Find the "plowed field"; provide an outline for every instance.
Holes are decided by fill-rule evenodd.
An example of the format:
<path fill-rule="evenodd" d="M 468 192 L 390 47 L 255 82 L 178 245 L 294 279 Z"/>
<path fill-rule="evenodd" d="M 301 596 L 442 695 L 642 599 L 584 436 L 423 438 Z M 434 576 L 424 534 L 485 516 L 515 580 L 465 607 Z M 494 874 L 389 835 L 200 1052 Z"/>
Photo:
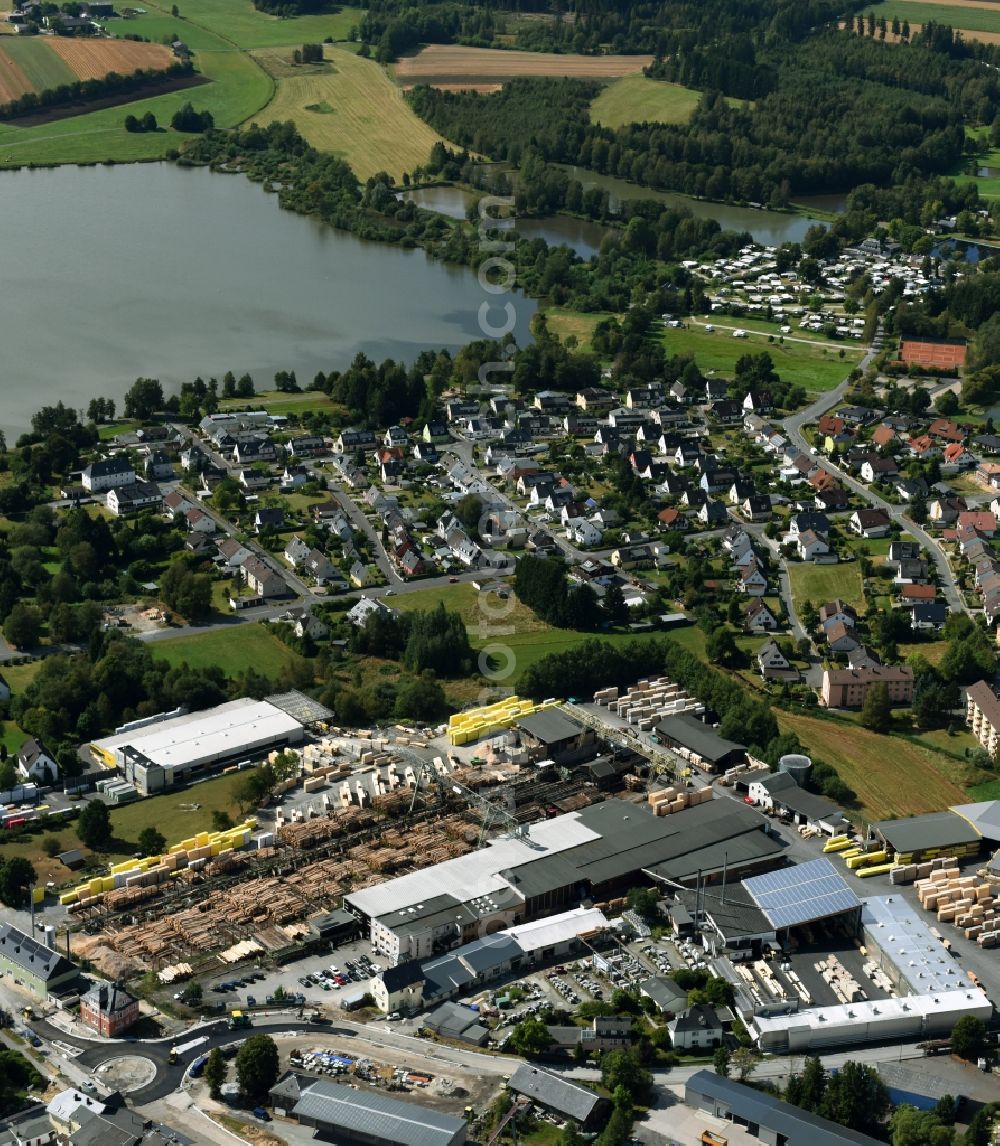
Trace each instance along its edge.
<path fill-rule="evenodd" d="M 159 70 L 168 68 L 173 61 L 171 50 L 164 45 L 120 40 L 102 40 L 54 37 L 46 43 L 57 53 L 79 80 L 101 78 L 113 71 L 125 76 L 140 70 Z"/>
<path fill-rule="evenodd" d="M 638 73 L 652 62 L 652 56 L 626 55 L 585 56 L 581 55 L 470 48 L 458 45 L 431 45 L 413 56 L 400 59 L 395 66 L 396 80 L 405 86 L 420 84 L 446 87 L 479 86 L 522 77 L 565 77 L 602 80 Z"/>

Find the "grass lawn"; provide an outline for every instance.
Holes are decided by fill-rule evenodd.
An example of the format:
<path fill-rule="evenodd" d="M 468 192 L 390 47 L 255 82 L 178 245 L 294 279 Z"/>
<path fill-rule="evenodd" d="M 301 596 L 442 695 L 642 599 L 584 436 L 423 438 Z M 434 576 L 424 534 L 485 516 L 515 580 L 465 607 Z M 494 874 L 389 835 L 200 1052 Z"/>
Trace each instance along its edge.
<path fill-rule="evenodd" d="M 579 312 L 559 307 L 551 307 L 544 310 L 550 332 L 563 341 L 572 334 L 577 339 L 578 347 L 581 351 L 589 350 L 594 329 L 602 319 L 608 317 L 606 314 L 596 314 Z"/>
<path fill-rule="evenodd" d="M 932 665 L 939 665 L 949 646 L 948 641 L 940 640 L 940 641 L 899 644 L 899 654 L 901 659 L 905 660 L 911 655 L 921 655 Z"/>
<path fill-rule="evenodd" d="M 776 329 L 768 332 L 775 335 L 774 342 L 768 342 L 768 335 L 753 331 L 750 322 L 727 317 L 724 323 L 749 331 L 751 336 L 746 339 L 734 339 L 729 331 L 718 329 L 710 333 L 701 328 L 665 329 L 661 337 L 669 355 L 691 352 L 704 373 L 714 371 L 731 377 L 737 360 L 747 353 L 758 353 L 765 350 L 771 355 L 778 376 L 790 379 L 811 392 L 827 391 L 839 385 L 862 357 L 862 352 L 856 345 L 812 340 L 792 341 L 789 335 L 781 345 L 777 340 Z M 839 357 L 840 350 L 844 350 L 844 358 Z"/>
<path fill-rule="evenodd" d="M 292 662 L 296 654 L 280 641 L 264 623 L 235 623 L 229 628 L 201 633 L 196 632 L 156 642 L 151 647 L 155 657 L 177 666 L 186 661 L 192 668 L 217 665 L 229 677 L 251 668 L 271 677 L 280 677 Z"/>
<path fill-rule="evenodd" d="M 678 85 L 634 75 L 624 77 L 609 84 L 591 104 L 590 112 L 592 121 L 606 127 L 617 128 L 631 123 L 652 122 L 671 124 L 684 124 L 688 122 L 701 97 L 701 93 Z"/>
<path fill-rule="evenodd" d="M 22 692 L 41 670 L 42 660 L 35 660 L 19 665 L 7 664 L 2 667 L 2 674 L 9 684 L 12 692 L 16 694 Z"/>
<path fill-rule="evenodd" d="M 809 600 L 818 609 L 823 603 L 838 597 L 863 611 L 864 601 L 859 562 L 841 563 L 833 565 L 822 565 L 788 562 L 788 569 L 791 588 L 796 610 L 800 611 L 805 601 Z"/>
<path fill-rule="evenodd" d="M 862 814 L 872 820 L 936 811 L 956 803 L 968 802 L 970 795 L 963 786 L 969 769 L 961 763 L 903 737 L 888 737 L 874 733 L 847 719 L 809 716 L 775 709 L 781 731 L 795 732 L 808 752 L 834 766 L 842 778 L 857 794 Z"/>
<path fill-rule="evenodd" d="M 273 390 L 259 392 L 252 398 L 221 399 L 220 404 L 220 411 L 234 409 L 241 410 L 252 409 L 256 410 L 265 409 L 270 413 L 276 415 L 302 414 L 317 411 L 328 413 L 336 413 L 342 411 L 342 407 L 320 391 L 301 391 L 292 393 Z"/>
<path fill-rule="evenodd" d="M 206 28 L 246 49 L 300 45 L 305 42 L 320 42 L 330 37 L 334 40 L 346 40 L 352 27 L 358 23 L 362 15 L 360 8 L 346 6 L 328 14 L 299 16 L 285 19 L 257 10 L 251 0 L 195 0 L 189 5 L 182 2 L 179 6 L 181 17 L 181 37 L 187 41 L 187 30 L 192 23 Z M 159 9 L 169 13 L 169 6 Z M 151 3 L 142 7 L 154 8 Z"/>
<path fill-rule="evenodd" d="M 974 5 L 965 3 L 954 4 L 942 3 L 924 3 L 919 0 L 884 0 L 870 8 L 876 17 L 884 16 L 890 25 L 894 16 L 915 24 L 924 24 L 931 21 L 958 29 L 996 34 L 1000 37 L 1000 10 L 993 4 Z"/>
<path fill-rule="evenodd" d="M 260 52 L 257 58 L 275 79 L 276 96 L 256 118 L 262 123 L 292 120 L 304 137 L 319 150 L 333 153 L 347 161 L 362 180 L 382 170 L 397 177 L 428 161 L 432 146 L 442 138 L 408 108 L 403 95 L 380 65 L 341 48 L 326 46 L 326 64 L 290 67 L 288 52 Z"/>
<path fill-rule="evenodd" d="M 53 882 L 57 887 L 74 886 L 82 881 L 83 873 L 68 871 L 58 860 L 49 858 L 42 850 L 42 841 L 52 834 L 57 837 L 63 850 L 79 848 L 87 858 L 88 865 L 103 871 L 108 864 L 134 855 L 137 836 L 146 827 L 152 826 L 162 832 L 170 846 L 198 831 L 212 829 L 212 811 L 228 811 L 236 822 L 240 818 L 232 792 L 241 775 L 234 772 L 170 793 L 152 797 L 110 810 L 115 841 L 109 854 L 95 855 L 80 843 L 73 825 L 63 827 L 57 831 L 32 835 L 23 842 L 0 845 L 0 862 L 15 855 L 25 856 L 35 867 L 39 883 Z"/>
<path fill-rule="evenodd" d="M 976 802 L 1000 799 L 1000 780 L 991 780 L 969 788 L 966 793 L 968 802 Z"/>

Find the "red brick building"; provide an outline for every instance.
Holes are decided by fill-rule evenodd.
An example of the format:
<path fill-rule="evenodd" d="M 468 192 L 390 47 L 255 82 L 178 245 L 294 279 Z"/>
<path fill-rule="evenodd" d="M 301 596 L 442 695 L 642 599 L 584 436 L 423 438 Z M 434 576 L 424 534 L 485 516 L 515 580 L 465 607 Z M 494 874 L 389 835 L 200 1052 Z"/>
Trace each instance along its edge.
<path fill-rule="evenodd" d="M 80 1019 L 104 1037 L 114 1038 L 134 1024 L 139 1019 L 139 1005 L 138 1000 L 122 989 L 108 983 L 95 983 L 80 1000 Z"/>

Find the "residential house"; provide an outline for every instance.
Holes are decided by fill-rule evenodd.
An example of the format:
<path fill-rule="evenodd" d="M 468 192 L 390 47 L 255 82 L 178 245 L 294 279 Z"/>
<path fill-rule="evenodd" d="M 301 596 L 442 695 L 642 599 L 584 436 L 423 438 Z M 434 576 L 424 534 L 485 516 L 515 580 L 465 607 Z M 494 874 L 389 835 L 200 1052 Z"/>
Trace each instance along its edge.
<path fill-rule="evenodd" d="M 713 420 L 722 424 L 736 424 L 742 421 L 744 410 L 740 402 L 733 399 L 724 399 L 713 402 L 709 409 L 710 416 Z"/>
<path fill-rule="evenodd" d="M 849 653 L 856 649 L 860 642 L 854 634 L 854 626 L 838 620 L 823 626 L 827 645 L 831 652 L 840 654 Z"/>
<path fill-rule="evenodd" d="M 825 537 L 829 532 L 829 520 L 826 514 L 818 511 L 801 511 L 790 517 L 789 530 L 790 536 L 795 537 L 807 531 Z"/>
<path fill-rule="evenodd" d="M 654 561 L 652 551 L 648 545 L 639 544 L 624 548 L 615 549 L 611 554 L 610 561 L 615 568 L 621 570 L 628 570 L 653 567 Z"/>
<path fill-rule="evenodd" d="M 584 518 L 580 517 L 566 523 L 566 536 L 572 543 L 585 548 L 590 548 L 599 545 L 603 537 L 603 532 L 599 525 Z"/>
<path fill-rule="evenodd" d="M 60 771 L 53 755 L 39 738 L 28 738 L 17 752 L 17 772 L 24 779 L 45 786 L 53 784 L 58 780 Z"/>
<path fill-rule="evenodd" d="M 766 594 L 768 585 L 766 577 L 758 565 L 751 565 L 738 578 L 738 590 L 751 596 L 762 596 Z"/>
<path fill-rule="evenodd" d="M 920 584 L 908 583 L 900 585 L 899 594 L 901 601 L 905 604 L 909 604 L 921 602 L 933 602 L 937 597 L 937 587 L 930 584 Z"/>
<path fill-rule="evenodd" d="M 797 669 L 793 668 L 775 640 L 771 639 L 764 643 L 758 651 L 757 656 L 758 667 L 762 678 L 767 681 L 779 681 L 783 683 L 797 683 L 800 679 L 800 674 Z"/>
<path fill-rule="evenodd" d="M 255 595 L 264 598 L 278 597 L 287 595 L 289 591 L 284 579 L 259 557 L 252 554 L 241 566 L 241 574 L 244 581 Z"/>
<path fill-rule="evenodd" d="M 211 535 L 217 532 L 218 528 L 213 518 L 203 510 L 197 507 L 192 507 L 183 515 L 189 533 L 201 533 L 207 535 Z"/>
<path fill-rule="evenodd" d="M 233 460 L 240 466 L 257 463 L 268 463 L 277 460 L 277 446 L 269 439 L 256 436 L 250 436 L 237 440 L 232 452 Z"/>
<path fill-rule="evenodd" d="M 857 614 L 855 608 L 838 598 L 822 605 L 818 611 L 820 626 L 825 627 L 834 622 L 843 622 L 852 627 L 856 624 Z"/>
<path fill-rule="evenodd" d="M 104 492 L 116 487 L 123 487 L 133 484 L 138 480 L 131 461 L 124 455 L 119 455 L 92 462 L 82 472 L 82 486 L 91 493 Z"/>
<path fill-rule="evenodd" d="M 890 519 L 888 513 L 880 509 L 861 509 L 855 511 L 850 520 L 850 527 L 854 533 L 867 539 L 880 538 L 888 535 L 890 531 Z"/>
<path fill-rule="evenodd" d="M 387 618 L 398 618 L 398 612 L 385 605 L 383 601 L 376 598 L 361 597 L 357 603 L 347 612 L 346 617 L 351 624 L 357 627 L 364 627 L 371 616 L 375 614 L 379 614 Z"/>
<path fill-rule="evenodd" d="M 938 418 L 931 422 L 927 432 L 929 436 L 940 439 L 946 442 L 964 444 L 969 434 L 968 428 L 943 418 Z"/>
<path fill-rule="evenodd" d="M 286 465 L 281 477 L 280 484 L 283 492 L 291 492 L 300 488 L 310 480 L 311 474 L 305 466 L 300 464 Z"/>
<path fill-rule="evenodd" d="M 816 426 L 819 434 L 825 437 L 829 435 L 834 436 L 843 432 L 846 426 L 844 419 L 836 415 L 828 413 L 821 415 Z"/>
<path fill-rule="evenodd" d="M 143 471 L 146 481 L 169 480 L 174 476 L 173 460 L 166 452 L 160 449 L 155 449 L 146 454 L 143 460 Z"/>
<path fill-rule="evenodd" d="M 287 444 L 286 448 L 291 457 L 295 459 L 315 456 L 324 452 L 326 448 L 323 437 L 316 435 L 304 435 L 291 439 Z"/>
<path fill-rule="evenodd" d="M 907 444 L 912 455 L 923 461 L 941 458 L 943 452 L 942 447 L 928 435 L 910 437 Z"/>
<path fill-rule="evenodd" d="M 773 399 L 771 393 L 765 390 L 749 390 L 742 402 L 742 409 L 747 412 L 751 412 L 761 415 L 770 414 L 774 408 Z"/>
<path fill-rule="evenodd" d="M 861 476 L 866 483 L 879 482 L 898 474 L 898 466 L 893 458 L 885 458 L 874 456 L 865 460 L 861 467 Z"/>
<path fill-rule="evenodd" d="M 424 442 L 436 444 L 443 444 L 450 441 L 451 437 L 446 424 L 438 421 L 431 421 L 426 423 L 421 435 Z"/>
<path fill-rule="evenodd" d="M 705 385 L 705 403 L 709 405 L 719 400 L 726 398 L 728 391 L 728 384 L 726 380 L 719 378 L 711 378 L 706 380 Z"/>
<path fill-rule="evenodd" d="M 668 1021 L 666 1025 L 671 1037 L 671 1044 L 674 1049 L 686 1051 L 707 1050 L 719 1045 L 722 1039 L 722 1025 L 715 1008 L 707 1004 L 698 1004 L 687 1009 Z"/>
<path fill-rule="evenodd" d="M 263 530 L 268 529 L 281 530 L 285 524 L 285 516 L 282 508 L 261 508 L 255 511 L 253 522 L 255 530 L 258 534 Z"/>
<path fill-rule="evenodd" d="M 106 500 L 108 510 L 116 516 L 123 517 L 146 510 L 159 512 L 162 508 L 162 495 L 158 486 L 154 483 L 143 481 L 136 481 L 128 485 L 116 486 L 108 490 Z"/>
<path fill-rule="evenodd" d="M 724 524 L 729 520 L 727 511 L 723 503 L 710 499 L 706 496 L 697 516 L 699 520 L 710 527 Z"/>
<path fill-rule="evenodd" d="M 872 444 L 878 448 L 882 448 L 898 444 L 899 440 L 898 431 L 891 426 L 884 423 L 874 429 L 872 436 Z"/>
<path fill-rule="evenodd" d="M 182 494 L 176 490 L 169 493 L 163 497 L 163 511 L 165 515 L 172 517 L 176 515 L 184 516 L 190 509 L 195 508 L 195 503 L 189 500 Z"/>
<path fill-rule="evenodd" d="M 830 548 L 826 540 L 811 530 L 799 534 L 797 538 L 797 549 L 800 559 L 804 561 L 811 561 L 817 557 L 826 555 L 830 553 Z"/>
<path fill-rule="evenodd" d="M 741 511 L 745 519 L 754 522 L 764 522 L 770 520 L 772 513 L 770 496 L 766 494 L 752 494 L 743 501 Z"/>
<path fill-rule="evenodd" d="M 358 450 L 367 450 L 375 446 L 376 440 L 374 433 L 364 428 L 349 427 L 342 430 L 334 444 L 334 453 L 341 454 Z"/>
<path fill-rule="evenodd" d="M 957 522 L 959 514 L 967 509 L 967 504 L 964 498 L 958 497 L 941 497 L 929 502 L 928 511 L 931 522 L 943 526 L 949 525 Z"/>
<path fill-rule="evenodd" d="M 814 504 L 817 509 L 827 513 L 843 511 L 849 508 L 849 497 L 846 491 L 838 485 L 834 484 L 817 492 L 814 499 Z"/>
<path fill-rule="evenodd" d="M 974 529 L 978 535 L 988 538 L 992 538 L 996 532 L 997 526 L 997 519 L 993 512 L 984 511 L 966 510 L 959 514 L 957 524 L 959 529 L 968 528 Z"/>
<path fill-rule="evenodd" d="M 746 631 L 755 632 L 775 631 L 778 627 L 778 621 L 763 599 L 757 598 L 748 603 L 743 609 L 743 624 Z"/>
<path fill-rule="evenodd" d="M 914 541 L 894 541 L 890 543 L 888 554 L 885 560 L 885 564 L 897 569 L 902 561 L 918 559 L 921 551 L 919 543 Z"/>
<path fill-rule="evenodd" d="M 914 604 L 911 610 L 911 628 L 920 631 L 939 631 L 944 627 L 948 616 L 948 609 L 945 603 L 936 601 Z"/>
<path fill-rule="evenodd" d="M 941 461 L 941 472 L 959 472 L 976 468 L 978 463 L 976 458 L 962 443 L 950 443 L 944 449 Z"/>
<path fill-rule="evenodd" d="M 615 396 L 608 390 L 597 388 L 585 388 L 576 392 L 575 401 L 578 407 L 589 412 L 601 412 L 610 410 L 615 403 Z"/>
<path fill-rule="evenodd" d="M 672 507 L 668 507 L 657 513 L 658 528 L 667 531 L 671 531 L 675 530 L 680 531 L 687 529 L 689 525 L 686 516 L 677 509 Z"/>
<path fill-rule="evenodd" d="M 305 562 L 311 551 L 311 546 L 306 543 L 302 538 L 297 535 L 293 535 L 291 539 L 287 542 L 284 551 L 284 558 L 292 567 L 296 569 Z"/>

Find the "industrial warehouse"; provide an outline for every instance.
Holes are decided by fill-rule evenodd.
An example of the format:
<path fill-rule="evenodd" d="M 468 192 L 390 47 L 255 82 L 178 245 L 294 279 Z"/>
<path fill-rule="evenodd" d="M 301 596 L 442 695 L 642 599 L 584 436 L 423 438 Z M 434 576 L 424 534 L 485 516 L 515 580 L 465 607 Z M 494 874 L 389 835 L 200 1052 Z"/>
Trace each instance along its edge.
<path fill-rule="evenodd" d="M 141 796 L 145 796 L 188 781 L 195 775 L 222 764 L 232 763 L 303 741 L 304 729 L 300 721 L 271 702 L 241 698 L 204 711 L 168 714 L 124 727 L 112 736 L 92 742 L 91 750 L 108 769 L 117 768 L 126 782 L 133 785 Z"/>
<path fill-rule="evenodd" d="M 495 840 L 481 850 L 345 895 L 345 904 L 368 925 L 373 949 L 394 963 L 427 957 L 476 938 L 577 905 L 584 897 L 598 900 L 622 893 L 648 869 L 682 883 L 726 866 L 733 875 L 770 869 L 783 863 L 780 845 L 767 834 L 765 819 L 744 805 L 729 800 L 704 802 L 671 815 L 656 815 L 644 806 L 612 799 L 526 827 L 520 836 Z"/>

